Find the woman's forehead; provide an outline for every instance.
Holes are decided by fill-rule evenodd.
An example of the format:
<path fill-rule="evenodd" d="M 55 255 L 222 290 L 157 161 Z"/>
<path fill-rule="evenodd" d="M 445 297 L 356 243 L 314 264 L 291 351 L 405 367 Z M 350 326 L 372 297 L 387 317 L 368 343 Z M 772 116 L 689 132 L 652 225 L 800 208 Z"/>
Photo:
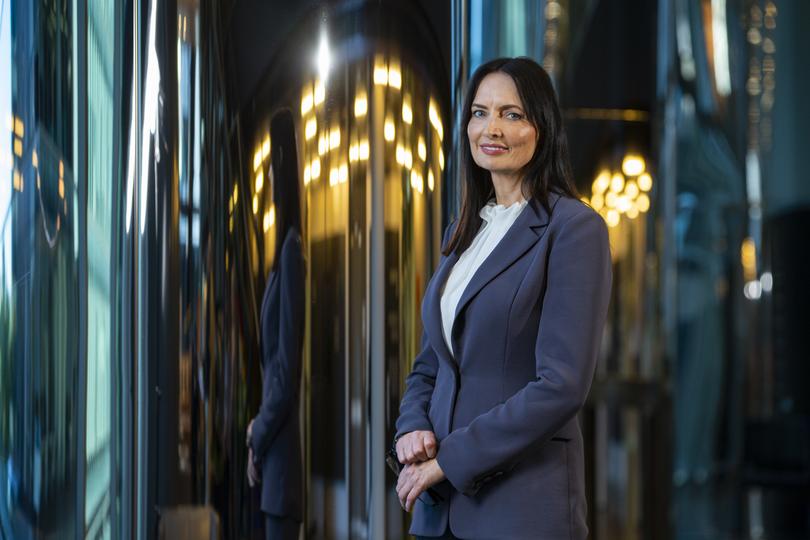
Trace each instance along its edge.
<path fill-rule="evenodd" d="M 500 106 L 506 104 L 513 104 L 522 107 L 522 102 L 516 86 L 513 80 L 509 75 L 499 72 L 495 72 L 486 75 L 479 85 L 474 96 L 473 103 L 477 103 L 490 106 Z"/>

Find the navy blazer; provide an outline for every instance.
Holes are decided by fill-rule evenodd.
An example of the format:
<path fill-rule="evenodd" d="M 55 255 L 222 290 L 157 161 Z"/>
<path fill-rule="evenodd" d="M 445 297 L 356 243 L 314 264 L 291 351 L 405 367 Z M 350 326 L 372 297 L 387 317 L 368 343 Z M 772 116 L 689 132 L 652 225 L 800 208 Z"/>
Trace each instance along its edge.
<path fill-rule="evenodd" d="M 261 511 L 279 516 L 288 516 L 301 522 L 303 513 L 303 480 L 300 439 L 299 403 L 304 323 L 304 270 L 300 233 L 291 228 L 286 234 L 277 264 L 267 283 L 261 307 L 261 335 L 263 398 L 260 410 L 254 421 L 250 443 L 254 453 L 254 461 L 261 470 Z"/>
<path fill-rule="evenodd" d="M 458 303 L 451 335 L 455 359 L 450 354 L 443 337 L 440 304 L 441 292 L 458 255 L 443 256 L 426 290 L 422 307 L 422 348 L 407 379 L 397 424 L 397 438 L 413 430 L 433 430 L 440 444 L 436 460 L 448 479 L 434 487 L 445 499 L 435 507 L 416 501 L 410 533 L 438 537 L 449 527 L 453 534 L 464 539 L 583 539 L 587 537 L 583 442 L 576 415 L 585 402 L 593 377 L 611 291 L 612 269 L 607 227 L 600 215 L 577 199 L 550 194 L 551 216 L 532 198 L 495 249 L 476 271 Z M 453 228 L 452 223 L 444 233 L 445 246 Z"/>

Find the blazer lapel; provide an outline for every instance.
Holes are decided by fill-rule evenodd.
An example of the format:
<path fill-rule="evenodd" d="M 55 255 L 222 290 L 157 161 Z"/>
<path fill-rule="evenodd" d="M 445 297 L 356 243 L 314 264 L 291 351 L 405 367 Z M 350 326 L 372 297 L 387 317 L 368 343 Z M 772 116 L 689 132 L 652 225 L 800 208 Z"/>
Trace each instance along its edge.
<path fill-rule="evenodd" d="M 495 248 L 476 271 L 463 293 L 456 310 L 453 327 L 453 333 L 459 316 L 470 301 L 481 289 L 535 245 L 544 232 L 550 218 L 542 205 L 533 197 Z M 560 195 L 549 193 L 549 206 L 553 207 Z"/>
<path fill-rule="evenodd" d="M 425 294 L 425 301 L 423 305 L 423 314 L 424 326 L 423 331 L 427 333 L 427 337 L 430 344 L 439 357 L 450 363 L 454 362 L 443 336 L 440 298 L 442 290 L 451 270 L 458 259 L 458 255 L 454 252 L 443 259 L 436 272 Z"/>

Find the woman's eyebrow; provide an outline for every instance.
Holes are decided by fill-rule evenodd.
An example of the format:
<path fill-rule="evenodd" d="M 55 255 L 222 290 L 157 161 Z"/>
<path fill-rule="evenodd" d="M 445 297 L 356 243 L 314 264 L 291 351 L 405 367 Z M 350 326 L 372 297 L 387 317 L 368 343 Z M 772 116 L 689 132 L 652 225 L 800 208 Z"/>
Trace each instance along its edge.
<path fill-rule="evenodd" d="M 506 104 L 501 106 L 500 107 L 499 105 L 498 110 L 503 110 L 513 108 L 523 111 L 523 110 L 520 106 L 513 104 Z M 471 108 L 475 107 L 483 109 L 487 109 L 487 107 L 483 105 L 476 103 L 471 104 Z"/>

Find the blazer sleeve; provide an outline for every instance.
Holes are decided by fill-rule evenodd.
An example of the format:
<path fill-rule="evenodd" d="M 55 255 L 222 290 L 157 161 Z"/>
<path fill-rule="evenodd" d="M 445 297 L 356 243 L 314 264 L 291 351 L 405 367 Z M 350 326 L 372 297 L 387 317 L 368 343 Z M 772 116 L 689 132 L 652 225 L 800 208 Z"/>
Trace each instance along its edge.
<path fill-rule="evenodd" d="M 395 440 L 410 432 L 420 430 L 433 431 L 433 427 L 428 415 L 428 411 L 438 369 L 438 359 L 435 352 L 428 341 L 426 333 L 423 328 L 421 343 L 421 351 L 414 360 L 412 370 L 406 379 L 406 388 L 400 404 L 400 414 L 396 422 L 396 431 Z M 455 222 L 449 224 L 443 235 L 442 249 L 446 246 Z"/>
<path fill-rule="evenodd" d="M 474 419 L 469 425 L 452 431 L 440 444 L 437 460 L 446 477 L 456 489 L 467 495 L 474 495 L 482 484 L 510 469 L 521 459 L 521 454 L 532 446 L 547 441 L 578 413 L 585 401 L 592 381 L 609 302 L 612 277 L 609 241 L 605 221 L 595 212 L 589 210 L 575 214 L 562 225 L 548 255 L 547 283 L 535 347 L 536 378 L 507 400 Z"/>
<path fill-rule="evenodd" d="M 304 271 L 300 235 L 292 230 L 287 236 L 281 252 L 280 270 L 279 344 L 277 357 L 268 362 L 268 371 L 265 376 L 270 377 L 269 392 L 264 395 L 259 412 L 254 419 L 251 438 L 251 446 L 254 452 L 254 458 L 257 462 L 265 453 L 289 415 L 298 413 L 292 410 L 299 389 L 301 365 L 301 351 L 304 321 Z"/>

